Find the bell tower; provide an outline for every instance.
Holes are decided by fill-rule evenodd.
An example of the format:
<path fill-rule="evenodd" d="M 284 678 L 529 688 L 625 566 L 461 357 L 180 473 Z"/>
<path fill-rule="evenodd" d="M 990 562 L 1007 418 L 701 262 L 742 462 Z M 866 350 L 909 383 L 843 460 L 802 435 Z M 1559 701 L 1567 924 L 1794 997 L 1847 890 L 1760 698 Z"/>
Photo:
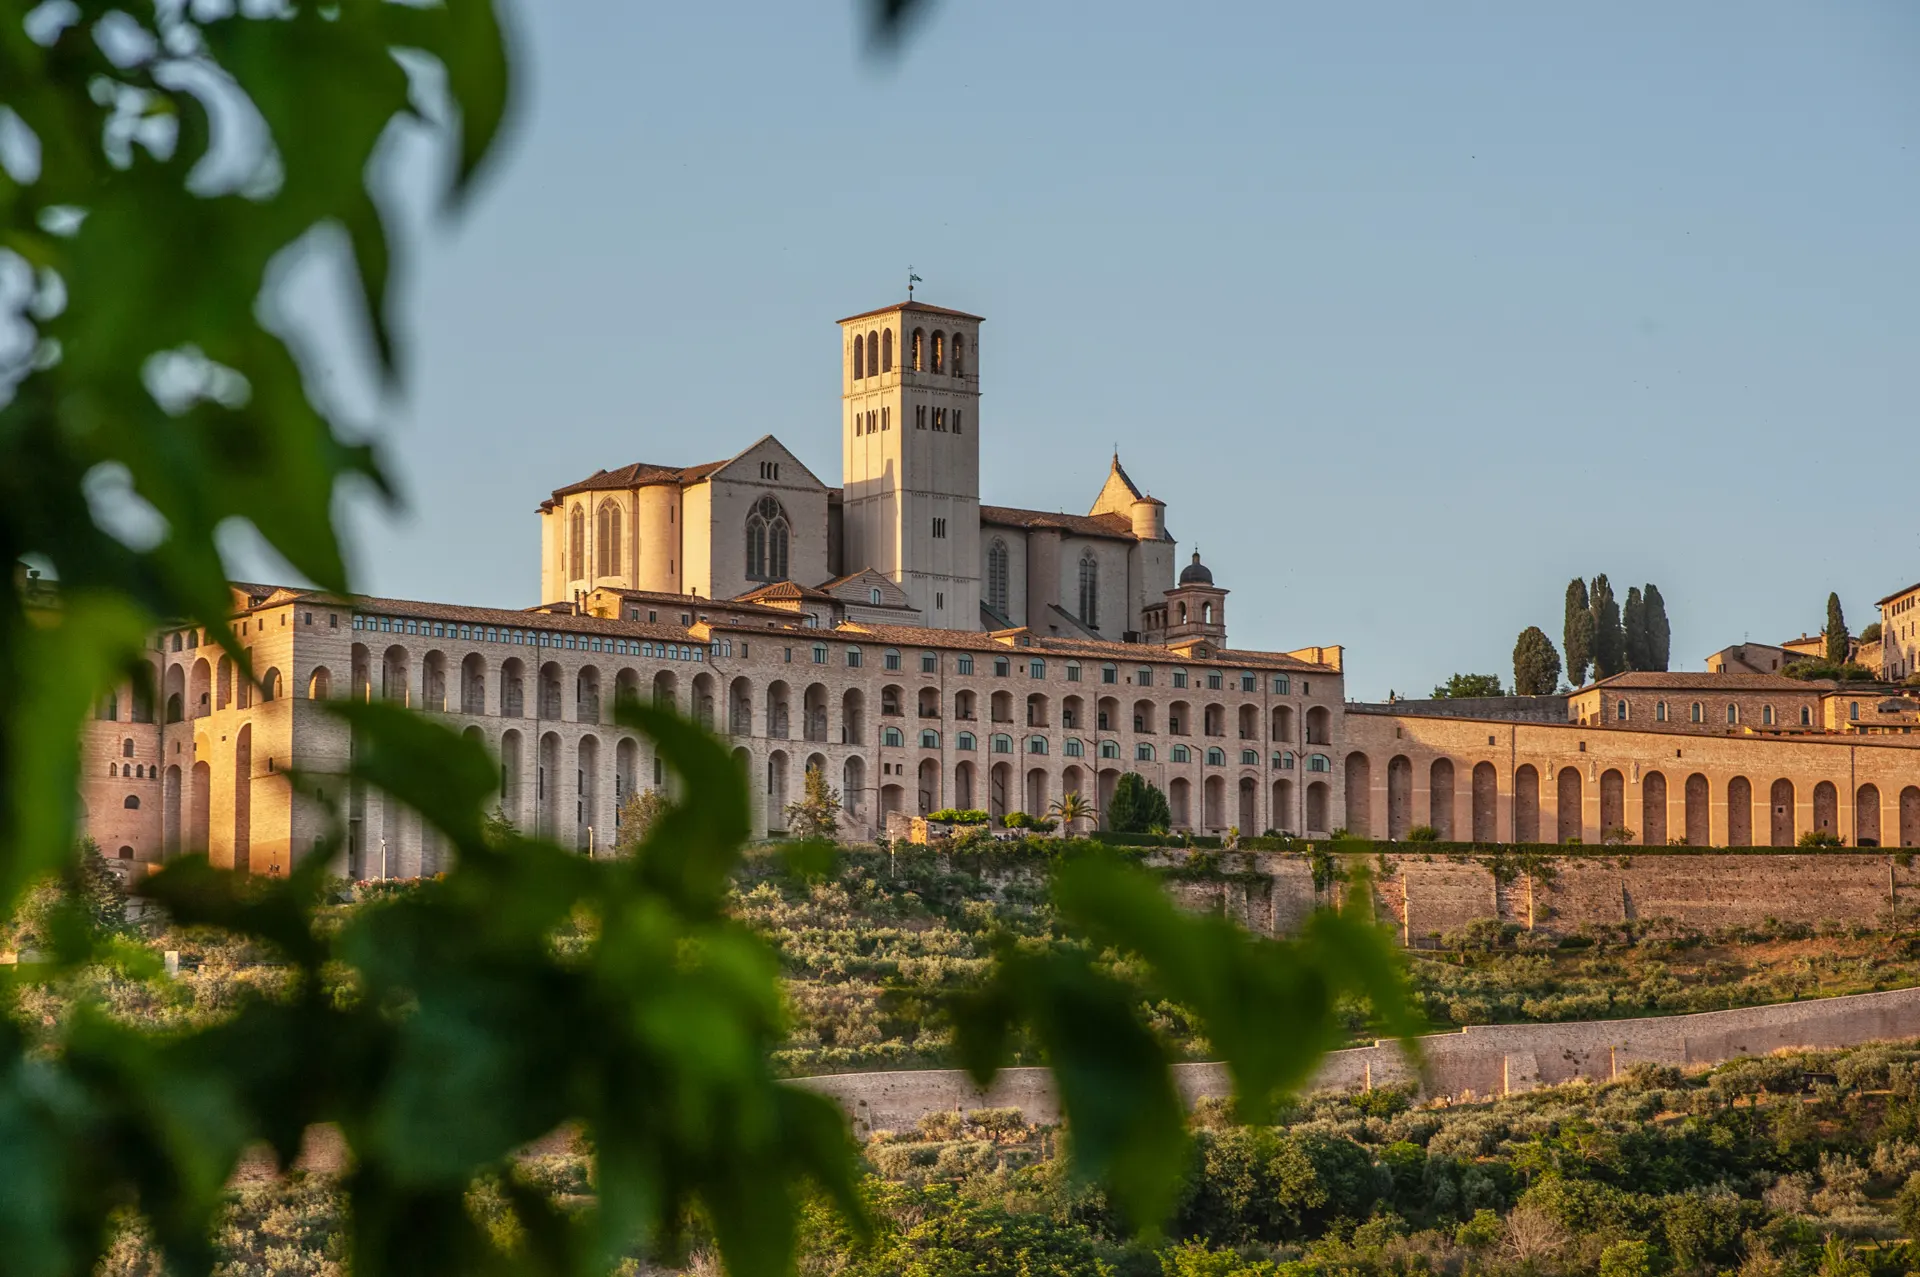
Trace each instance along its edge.
<path fill-rule="evenodd" d="M 931 628 L 980 629 L 979 436 L 979 330 L 982 317 L 910 301 L 843 319 L 843 566 L 850 572 L 867 566 L 895 579 Z"/>

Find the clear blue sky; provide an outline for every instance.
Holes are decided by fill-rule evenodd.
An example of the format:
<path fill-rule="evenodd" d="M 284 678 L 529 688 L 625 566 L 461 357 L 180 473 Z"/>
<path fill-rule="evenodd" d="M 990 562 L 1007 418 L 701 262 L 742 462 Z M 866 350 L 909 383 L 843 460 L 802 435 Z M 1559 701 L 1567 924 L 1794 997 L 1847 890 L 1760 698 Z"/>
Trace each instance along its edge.
<path fill-rule="evenodd" d="M 1510 674 L 1515 633 L 1534 622 L 1559 641 L 1563 586 L 1572 574 L 1660 584 L 1672 612 L 1676 668 L 1743 636 L 1771 642 L 1820 625 L 1827 591 L 1838 589 L 1856 631 L 1879 596 L 1920 578 L 1920 4 L 1188 5 L 940 3 L 894 63 L 866 57 L 853 4 L 568 2 L 518 4 L 525 69 L 519 126 L 472 215 L 424 241 L 407 298 L 415 384 L 383 430 L 408 499 L 403 516 L 354 516 L 359 585 L 383 594 L 508 606 L 537 603 L 537 503 L 552 487 L 625 462 L 697 463 L 774 432 L 829 483 L 839 482 L 837 317 L 898 299 L 912 262 L 927 300 L 983 314 L 981 446 L 988 501 L 1084 511 L 1116 443 L 1134 478 L 1164 500 L 1183 555 L 1197 542 L 1230 596 L 1231 639 L 1246 647 L 1346 644 L 1350 695 L 1421 692 L 1456 669 Z M 303 282 L 300 305 L 324 309 L 324 293 Z"/>

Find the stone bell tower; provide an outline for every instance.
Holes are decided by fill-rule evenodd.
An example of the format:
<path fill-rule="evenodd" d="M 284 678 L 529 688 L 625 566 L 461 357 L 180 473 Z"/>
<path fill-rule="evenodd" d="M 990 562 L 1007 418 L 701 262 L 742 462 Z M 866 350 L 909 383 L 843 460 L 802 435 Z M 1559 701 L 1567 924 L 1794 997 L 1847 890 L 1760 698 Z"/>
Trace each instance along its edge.
<path fill-rule="evenodd" d="M 842 319 L 843 399 L 843 566 L 848 573 L 868 566 L 897 580 L 929 627 L 962 630 L 980 629 L 979 443 L 979 333 L 982 317 L 910 301 Z"/>

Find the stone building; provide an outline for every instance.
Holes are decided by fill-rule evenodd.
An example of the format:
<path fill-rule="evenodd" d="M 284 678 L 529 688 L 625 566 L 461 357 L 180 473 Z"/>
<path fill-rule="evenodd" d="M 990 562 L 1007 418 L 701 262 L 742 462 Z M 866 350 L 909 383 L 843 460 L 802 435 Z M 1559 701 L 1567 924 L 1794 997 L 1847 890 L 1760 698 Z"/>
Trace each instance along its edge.
<path fill-rule="evenodd" d="M 1422 823 L 1456 839 L 1596 842 L 1622 828 L 1637 842 L 1776 843 L 1815 829 L 1851 842 L 1920 845 L 1920 754 L 1913 702 L 1893 689 L 1811 684 L 1767 673 L 1627 674 L 1522 706 L 1348 705 L 1339 646 L 1257 651 L 1229 643 L 1225 589 L 1194 551 L 1179 572 L 1164 503 L 1144 492 L 1115 457 L 1085 515 L 983 505 L 979 491 L 980 318 L 911 301 L 841 320 L 843 476 L 831 488 L 770 435 L 723 461 L 684 466 L 632 463 L 556 489 L 541 505 L 540 603 L 519 611 L 234 584 L 232 622 L 254 680 L 200 630 L 176 626 L 154 636 L 149 675 L 104 700 L 84 737 L 85 826 L 108 854 L 147 862 L 202 848 L 220 865 L 281 874 L 345 823 L 344 871 L 360 878 L 434 873 L 447 853 L 415 815 L 341 780 L 355 743 L 326 700 L 382 698 L 443 719 L 498 759 L 500 808 L 521 827 L 586 851 L 612 843 L 628 796 L 674 784 L 648 742 L 612 722 L 622 695 L 674 705 L 725 738 L 749 776 L 754 830 L 776 836 L 808 770 L 822 771 L 844 795 L 844 836 L 872 838 L 891 817 L 957 807 L 1038 814 L 1075 791 L 1102 809 L 1122 773 L 1136 771 L 1166 792 L 1176 829 L 1402 837 Z M 1892 659 L 1910 662 L 1914 588 L 1881 604 Z"/>
<path fill-rule="evenodd" d="M 1920 582 L 1877 601 L 1881 620 L 1878 669 L 1886 681 L 1903 681 L 1920 673 Z"/>

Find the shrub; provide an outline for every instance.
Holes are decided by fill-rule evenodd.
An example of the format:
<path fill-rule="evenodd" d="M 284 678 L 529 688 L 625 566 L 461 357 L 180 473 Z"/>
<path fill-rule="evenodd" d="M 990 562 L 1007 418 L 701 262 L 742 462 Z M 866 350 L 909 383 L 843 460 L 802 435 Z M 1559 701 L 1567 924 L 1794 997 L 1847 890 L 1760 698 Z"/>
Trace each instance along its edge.
<path fill-rule="evenodd" d="M 1406 835 L 1406 841 L 1412 843 L 1439 842 L 1439 831 L 1433 826 L 1424 824 L 1412 827 Z"/>
<path fill-rule="evenodd" d="M 926 818 L 931 822 L 964 825 L 983 825 L 989 823 L 989 816 L 986 811 L 978 809 L 965 809 L 945 808 L 931 814 Z"/>
<path fill-rule="evenodd" d="M 1845 844 L 1834 832 L 1826 830 L 1808 830 L 1799 836 L 1798 845 L 1802 847 L 1840 847 Z"/>

